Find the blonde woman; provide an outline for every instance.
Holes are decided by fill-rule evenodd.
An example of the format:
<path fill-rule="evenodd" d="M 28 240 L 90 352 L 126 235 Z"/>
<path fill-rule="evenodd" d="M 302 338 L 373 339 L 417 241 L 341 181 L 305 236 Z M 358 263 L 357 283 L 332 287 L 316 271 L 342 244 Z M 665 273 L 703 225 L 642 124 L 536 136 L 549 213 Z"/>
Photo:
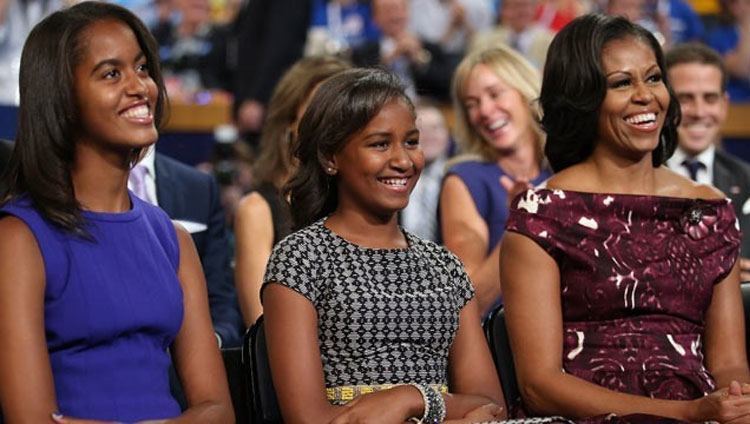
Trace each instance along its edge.
<path fill-rule="evenodd" d="M 531 184 L 539 184 L 551 175 L 543 165 L 543 135 L 539 126 L 539 113 L 534 104 L 540 89 L 540 76 L 533 66 L 519 54 L 505 46 L 471 52 L 459 65 L 454 76 L 452 93 L 457 114 L 456 125 L 458 140 L 465 154 L 457 158 L 449 168 L 441 190 L 440 207 L 441 234 L 444 245 L 462 260 L 475 287 L 481 312 L 485 315 L 500 302 L 501 294 L 499 275 L 499 242 L 503 234 L 511 196 Z"/>
<path fill-rule="evenodd" d="M 261 136 L 260 151 L 254 170 L 256 181 L 256 188 L 241 199 L 235 216 L 234 228 L 236 237 L 235 282 L 244 323 L 249 328 L 262 313 L 259 292 L 265 268 L 273 246 L 292 231 L 287 201 L 279 194 L 293 170 L 290 151 L 292 142 L 296 139 L 297 125 L 315 88 L 325 79 L 349 67 L 347 63 L 338 58 L 321 56 L 302 59 L 292 66 L 282 78 L 276 88 L 269 104 L 268 117 Z"/>

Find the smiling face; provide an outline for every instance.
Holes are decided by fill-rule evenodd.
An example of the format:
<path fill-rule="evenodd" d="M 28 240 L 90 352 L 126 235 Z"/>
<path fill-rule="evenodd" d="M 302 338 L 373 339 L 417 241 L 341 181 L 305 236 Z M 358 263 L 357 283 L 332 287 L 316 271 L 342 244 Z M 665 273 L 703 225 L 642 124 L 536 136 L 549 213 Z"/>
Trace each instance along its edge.
<path fill-rule="evenodd" d="M 394 99 L 387 103 L 363 129 L 349 138 L 344 147 L 332 157 L 330 166 L 336 170 L 338 193 L 338 209 L 349 208 L 362 214 L 388 220 L 397 212 L 407 206 L 410 194 L 415 185 L 424 166 L 424 158 L 419 142 L 419 133 L 415 124 L 415 117 L 409 106 L 400 99 Z"/>
<path fill-rule="evenodd" d="M 470 72 L 466 81 L 462 102 L 471 126 L 485 141 L 499 151 L 504 152 L 513 151 L 525 142 L 533 142 L 534 136 L 530 109 L 523 97 L 519 92 L 504 81 L 489 67 L 483 64 L 478 64 Z"/>
<path fill-rule="evenodd" d="M 74 90 L 80 118 L 78 130 L 76 134 L 78 142 L 110 147 L 115 149 L 128 151 L 153 144 L 158 136 L 153 116 L 158 94 L 157 85 L 149 74 L 147 61 L 132 30 L 120 21 L 112 19 L 94 23 L 81 33 L 80 37 L 83 42 L 83 54 L 74 71 Z"/>
<path fill-rule="evenodd" d="M 678 128 L 679 146 L 689 154 L 694 156 L 700 153 L 719 140 L 721 127 L 726 119 L 729 99 L 726 93 L 722 89 L 722 74 L 719 68 L 711 64 L 693 63 L 683 63 L 672 66 L 668 71 L 671 83 L 681 107 L 682 119 Z"/>
<path fill-rule="evenodd" d="M 623 39 L 611 41 L 605 45 L 601 55 L 602 67 L 606 77 L 607 91 L 600 108 L 598 124 L 598 140 L 594 151 L 605 150 L 615 155 L 637 161 L 650 154 L 657 146 L 670 100 L 669 94 L 653 51 L 645 42 L 631 37 Z"/>

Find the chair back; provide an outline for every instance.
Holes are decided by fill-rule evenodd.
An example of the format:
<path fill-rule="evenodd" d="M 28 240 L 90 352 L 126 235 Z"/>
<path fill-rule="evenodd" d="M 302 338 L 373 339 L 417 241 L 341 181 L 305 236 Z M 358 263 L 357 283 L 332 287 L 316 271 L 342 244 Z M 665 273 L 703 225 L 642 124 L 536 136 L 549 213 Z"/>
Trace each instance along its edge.
<path fill-rule="evenodd" d="M 750 363 L 750 281 L 745 283 L 741 284 L 741 290 L 744 310 L 745 322 L 745 336 L 746 352 L 749 365 Z"/>
<path fill-rule="evenodd" d="M 504 311 L 503 307 L 500 306 L 493 310 L 486 320 L 484 326 L 485 333 L 503 391 L 508 410 L 512 410 L 520 404 L 521 400 L 514 365 L 508 334 L 506 329 Z"/>
<path fill-rule="evenodd" d="M 243 373 L 242 358 L 242 347 L 233 347 L 231 348 L 222 348 L 221 352 L 227 376 L 233 408 L 235 413 L 235 420 L 237 424 L 251 424 L 250 411 L 249 390 L 247 386 L 247 381 Z"/>
<path fill-rule="evenodd" d="M 263 320 L 262 316 L 249 328 L 244 337 L 243 342 L 242 361 L 250 399 L 252 422 L 256 424 L 282 423 L 282 419 L 276 395 L 271 376 L 270 364 L 268 358 Z"/>

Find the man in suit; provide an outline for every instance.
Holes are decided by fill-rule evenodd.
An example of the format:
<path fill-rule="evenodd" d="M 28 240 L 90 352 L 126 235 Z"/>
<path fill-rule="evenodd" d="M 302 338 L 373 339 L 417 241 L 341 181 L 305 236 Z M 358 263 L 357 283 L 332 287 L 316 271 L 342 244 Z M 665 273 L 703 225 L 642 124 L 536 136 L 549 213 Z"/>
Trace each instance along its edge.
<path fill-rule="evenodd" d="M 169 215 L 172 220 L 180 224 L 190 232 L 200 257 L 206 279 L 211 317 L 218 342 L 221 347 L 239 346 L 241 342 L 241 333 L 242 323 L 233 282 L 230 260 L 230 249 L 223 208 L 220 203 L 218 186 L 212 177 L 184 164 L 151 150 L 131 172 L 129 186 L 134 193 L 143 199 L 160 207 Z"/>
<path fill-rule="evenodd" d="M 380 40 L 366 42 L 352 50 L 352 61 L 354 65 L 366 67 L 381 66 L 396 74 L 405 86 L 408 95 L 414 99 L 419 95 L 424 95 L 441 100 L 450 100 L 450 84 L 453 72 L 460 59 L 460 55 L 447 53 L 439 45 L 423 41 L 408 29 L 410 18 L 408 0 L 373 0 L 371 4 L 374 23 L 382 32 Z"/>
<path fill-rule="evenodd" d="M 666 59 L 669 79 L 681 106 L 682 120 L 678 129 L 679 145 L 674 155 L 668 160 L 668 166 L 677 172 L 691 178 L 699 183 L 714 185 L 732 200 L 743 234 L 740 263 L 741 271 L 741 281 L 750 281 L 750 208 L 750 166 L 741 160 L 719 149 L 721 138 L 721 128 L 726 119 L 729 101 L 729 97 L 726 91 L 728 78 L 721 57 L 710 48 L 698 43 L 689 43 L 676 46 L 666 54 Z"/>

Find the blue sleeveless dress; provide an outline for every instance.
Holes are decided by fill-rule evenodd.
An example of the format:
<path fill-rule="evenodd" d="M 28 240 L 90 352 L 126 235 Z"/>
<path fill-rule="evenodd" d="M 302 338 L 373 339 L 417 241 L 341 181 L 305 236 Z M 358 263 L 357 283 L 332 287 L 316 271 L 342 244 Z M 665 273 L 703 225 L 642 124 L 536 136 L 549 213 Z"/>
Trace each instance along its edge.
<path fill-rule="evenodd" d="M 509 214 L 509 203 L 508 194 L 499 182 L 501 177 L 506 174 L 496 162 L 464 161 L 456 164 L 447 171 L 446 176 L 455 175 L 461 179 L 468 189 L 476 207 L 489 229 L 489 241 L 487 251 L 488 256 L 501 240 Z M 545 169 L 541 169 L 538 176 L 530 182 L 532 186 L 536 186 L 551 177 L 551 173 Z"/>
<path fill-rule="evenodd" d="M 148 419 L 163 419 L 178 416 L 181 410 L 170 394 L 168 372 L 170 361 L 168 349 L 180 328 L 183 316 L 183 296 L 177 273 L 179 262 L 179 245 L 173 224 L 162 210 L 144 202 L 131 193 L 132 209 L 122 213 L 106 213 L 82 212 L 93 242 L 67 233 L 45 219 L 34 207 L 28 197 L 17 198 L 0 208 L 0 216 L 11 215 L 21 219 L 33 232 L 43 257 L 46 281 L 44 305 L 45 332 L 60 414 L 79 418 L 131 422 Z"/>

